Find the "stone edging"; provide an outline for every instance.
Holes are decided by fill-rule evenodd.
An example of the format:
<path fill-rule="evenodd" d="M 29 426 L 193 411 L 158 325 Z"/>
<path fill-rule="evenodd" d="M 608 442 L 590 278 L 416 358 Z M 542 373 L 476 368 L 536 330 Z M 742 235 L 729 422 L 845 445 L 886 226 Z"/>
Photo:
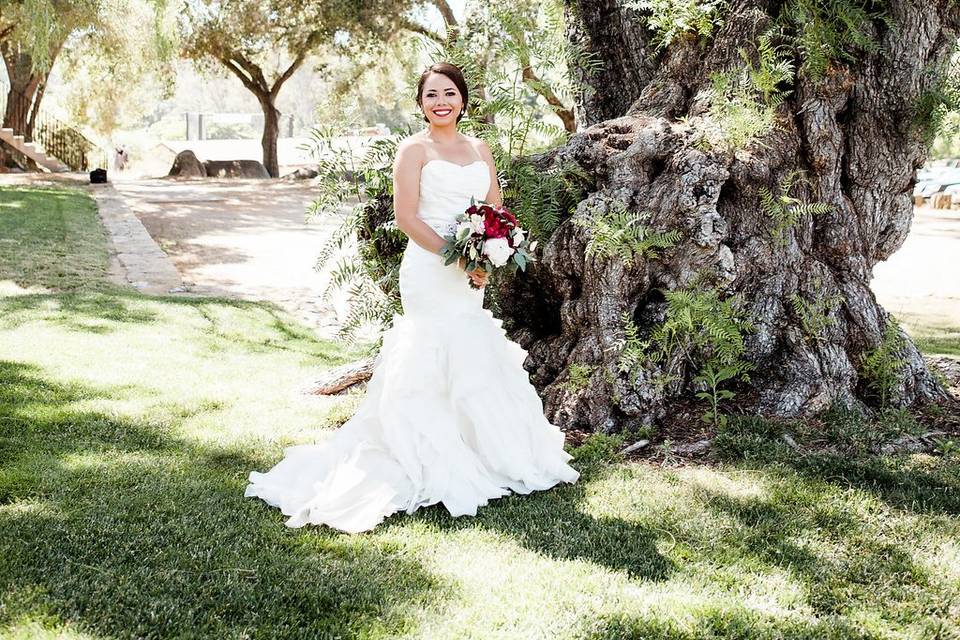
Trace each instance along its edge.
<path fill-rule="evenodd" d="M 155 294 L 179 293 L 184 291 L 181 277 L 170 258 L 151 237 L 142 223 L 130 209 L 122 197 L 111 184 L 88 184 L 88 190 L 97 202 L 98 215 L 108 234 L 111 247 L 111 257 L 113 277 L 121 283 L 130 285 L 142 292 Z"/>

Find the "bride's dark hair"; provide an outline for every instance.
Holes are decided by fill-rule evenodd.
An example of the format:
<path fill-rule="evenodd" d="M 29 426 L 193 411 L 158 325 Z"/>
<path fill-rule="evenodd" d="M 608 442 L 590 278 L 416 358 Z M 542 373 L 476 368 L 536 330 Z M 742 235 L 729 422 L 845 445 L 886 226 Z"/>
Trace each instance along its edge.
<path fill-rule="evenodd" d="M 444 75 L 451 79 L 461 94 L 463 102 L 463 107 L 457 118 L 458 124 L 466 112 L 469 98 L 467 85 L 462 72 L 457 66 L 444 62 L 431 64 L 422 74 L 419 79 L 417 86 L 416 102 L 418 106 L 422 107 L 422 96 L 424 84 L 428 76 L 432 73 L 436 73 Z M 429 123 L 429 120 L 424 114 L 424 120 Z"/>

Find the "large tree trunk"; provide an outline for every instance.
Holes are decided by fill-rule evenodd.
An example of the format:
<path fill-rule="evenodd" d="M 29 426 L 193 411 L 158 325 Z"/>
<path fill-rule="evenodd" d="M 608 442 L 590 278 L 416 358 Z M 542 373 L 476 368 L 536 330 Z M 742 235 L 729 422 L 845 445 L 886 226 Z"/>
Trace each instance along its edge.
<path fill-rule="evenodd" d="M 35 107 L 38 90 L 45 76 L 42 72 L 33 68 L 32 58 L 24 52 L 15 50 L 5 43 L 2 49 L 4 61 L 10 83 L 8 90 L 3 123 L 4 128 L 11 128 L 19 135 L 24 135 L 27 141 L 32 140 L 33 134 L 31 116 Z"/>
<path fill-rule="evenodd" d="M 811 415 L 837 402 L 850 405 L 870 398 L 859 368 L 864 354 L 879 345 L 888 318 L 869 287 L 873 266 L 900 248 L 910 228 L 915 171 L 925 158 L 925 145 L 914 123 L 915 103 L 937 82 L 929 68 L 947 59 L 958 36 L 960 8 L 948 0 L 890 0 L 889 12 L 895 26 L 871 25 L 883 51 L 859 54 L 855 64 L 831 66 L 821 81 L 799 74 L 787 99 L 778 109 L 777 128 L 759 143 L 737 154 L 703 149 L 696 141 L 702 125 L 710 73 L 743 64 L 739 48 L 750 50 L 781 3 L 753 2 L 731 3 L 724 26 L 703 43 L 684 38 L 657 53 L 638 13 L 620 8 L 618 0 L 568 0 L 569 36 L 604 59 L 605 72 L 581 78 L 595 90 L 578 105 L 578 117 L 588 126 L 561 148 L 534 160 L 544 169 L 573 162 L 594 178 L 593 190 L 545 244 L 541 261 L 501 290 L 501 308 L 513 337 L 529 351 L 534 383 L 542 390 L 547 416 L 557 424 L 610 431 L 663 417 L 672 399 L 692 396 L 694 367 L 682 361 L 672 363 L 677 382 L 656 382 L 663 366 L 649 363 L 634 381 L 617 367 L 625 311 L 645 333 L 663 319 L 667 305 L 661 292 L 693 286 L 704 275 L 727 295 L 740 294 L 756 330 L 746 335 L 745 357 L 756 367 L 736 399 L 751 409 L 777 416 Z M 573 220 L 618 204 L 646 215 L 649 227 L 682 232 L 680 243 L 655 259 L 641 259 L 629 267 L 617 260 L 585 257 L 590 232 Z M 793 194 L 806 201 L 832 204 L 833 213 L 804 217 L 780 239 L 770 232 L 772 221 L 760 206 L 760 187 L 776 192 L 778 183 L 795 169 L 804 171 L 809 180 Z M 903 407 L 945 395 L 908 337 L 899 355 L 905 362 L 889 401 Z M 790 301 L 794 293 L 808 300 L 838 295 L 842 297 L 820 339 L 809 339 Z M 569 384 L 570 365 L 592 366 L 587 385 Z"/>
<path fill-rule="evenodd" d="M 264 124 L 262 138 L 262 161 L 268 173 L 274 178 L 279 177 L 277 145 L 279 130 L 280 113 L 274 103 L 273 96 L 269 93 L 257 96 L 264 114 Z"/>

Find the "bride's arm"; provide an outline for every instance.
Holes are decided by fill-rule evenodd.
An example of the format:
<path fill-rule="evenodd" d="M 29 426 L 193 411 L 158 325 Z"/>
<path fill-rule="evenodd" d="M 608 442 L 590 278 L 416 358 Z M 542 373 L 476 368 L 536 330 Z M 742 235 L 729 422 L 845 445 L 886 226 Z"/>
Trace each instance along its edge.
<path fill-rule="evenodd" d="M 502 196 L 500 190 L 495 161 L 490 150 L 486 142 L 480 140 L 478 148 L 482 159 L 486 161 L 490 175 L 490 186 L 485 201 L 496 206 L 502 206 Z"/>
<path fill-rule="evenodd" d="M 401 143 L 398 148 L 393 169 L 394 210 L 397 227 L 411 239 L 428 251 L 438 254 L 446 242 L 428 225 L 416 216 L 419 200 L 419 191 L 420 173 L 424 157 L 423 149 L 414 144 L 405 144 Z"/>

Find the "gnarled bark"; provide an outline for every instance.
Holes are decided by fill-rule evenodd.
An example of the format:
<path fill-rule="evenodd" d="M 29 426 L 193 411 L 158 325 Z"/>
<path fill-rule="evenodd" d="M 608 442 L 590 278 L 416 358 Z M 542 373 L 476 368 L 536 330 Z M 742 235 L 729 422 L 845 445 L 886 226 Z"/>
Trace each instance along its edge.
<path fill-rule="evenodd" d="M 873 266 L 900 248 L 910 228 L 915 170 L 925 159 L 925 145 L 914 121 L 914 104 L 937 81 L 929 67 L 947 58 L 960 28 L 960 8 L 948 1 L 892 0 L 887 4 L 895 28 L 873 24 L 882 52 L 862 54 L 854 65 L 832 65 L 820 81 L 799 74 L 786 101 L 778 107 L 777 128 L 758 144 L 738 153 L 704 150 L 698 143 L 710 73 L 742 63 L 741 54 L 771 22 L 771 2 L 733 3 L 723 26 L 704 44 L 684 38 L 656 54 L 638 14 L 622 9 L 616 0 L 569 0 L 570 37 L 592 49 L 607 64 L 604 73 L 581 78 L 594 88 L 581 104 L 578 116 L 589 125 L 565 145 L 534 160 L 543 169 L 573 162 L 595 178 L 594 189 L 546 243 L 541 260 L 527 274 L 504 285 L 500 306 L 513 335 L 530 353 L 529 366 L 544 398 L 546 413 L 558 425 L 611 431 L 663 417 L 671 398 L 691 393 L 693 369 L 676 362 L 681 380 L 665 384 L 656 380 L 662 369 L 649 364 L 634 381 L 618 369 L 624 311 L 645 331 L 662 321 L 667 307 L 661 291 L 689 287 L 704 277 L 728 294 L 740 294 L 756 330 L 746 335 L 746 358 L 756 365 L 747 394 L 755 410 L 777 416 L 813 415 L 835 402 L 852 404 L 868 397 L 859 369 L 864 354 L 879 344 L 888 318 L 869 288 Z M 631 265 L 584 255 L 590 232 L 574 219 L 619 204 L 645 214 L 652 229 L 682 231 L 681 242 L 655 259 L 641 259 Z M 833 206 L 832 213 L 804 217 L 778 241 L 760 204 L 759 188 L 774 190 L 781 179 L 800 169 L 808 178 L 793 195 Z M 906 345 L 899 355 L 906 363 L 890 400 L 901 407 L 945 396 L 910 339 L 901 333 Z M 840 294 L 844 299 L 818 340 L 808 337 L 790 303 L 792 293 L 809 300 Z M 568 367 L 574 363 L 593 367 L 587 386 L 568 384 Z"/>

